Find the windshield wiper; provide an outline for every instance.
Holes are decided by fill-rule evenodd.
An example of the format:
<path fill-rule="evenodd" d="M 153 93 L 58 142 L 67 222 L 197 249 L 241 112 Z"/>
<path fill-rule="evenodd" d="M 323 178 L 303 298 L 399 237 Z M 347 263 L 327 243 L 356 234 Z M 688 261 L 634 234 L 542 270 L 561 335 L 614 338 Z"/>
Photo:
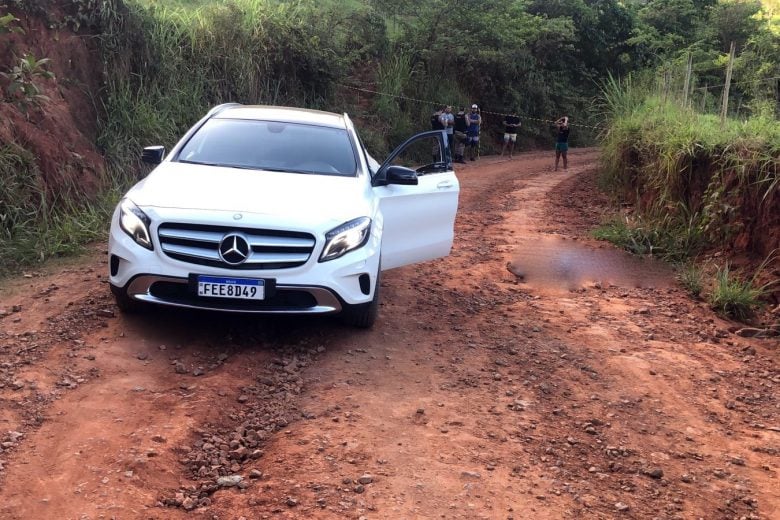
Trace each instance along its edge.
<path fill-rule="evenodd" d="M 302 172 L 298 170 L 286 169 L 282 168 L 262 167 L 258 167 L 256 168 L 265 171 L 273 172 L 292 173 L 300 173 Z"/>
<path fill-rule="evenodd" d="M 221 164 L 212 162 L 195 161 L 180 159 L 179 158 L 178 162 L 182 163 L 198 165 L 217 166 L 226 166 Z"/>
<path fill-rule="evenodd" d="M 259 165 L 256 166 L 252 165 L 247 165 L 223 163 L 184 160 L 180 159 L 178 162 L 190 164 L 202 165 L 249 170 L 260 170 L 273 172 L 292 173 L 300 173 L 299 171 L 295 170 L 280 168 L 266 167 Z"/>

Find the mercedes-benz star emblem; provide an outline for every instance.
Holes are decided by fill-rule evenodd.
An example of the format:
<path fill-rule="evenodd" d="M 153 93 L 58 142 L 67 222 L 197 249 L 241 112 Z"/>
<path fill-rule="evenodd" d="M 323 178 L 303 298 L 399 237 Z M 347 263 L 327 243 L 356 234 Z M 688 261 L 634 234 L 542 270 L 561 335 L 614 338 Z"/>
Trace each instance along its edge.
<path fill-rule="evenodd" d="M 238 234 L 232 233 L 225 236 L 220 243 L 219 250 L 220 256 L 223 261 L 231 265 L 238 265 L 244 262 L 249 257 L 250 251 L 249 245 L 246 238 Z"/>

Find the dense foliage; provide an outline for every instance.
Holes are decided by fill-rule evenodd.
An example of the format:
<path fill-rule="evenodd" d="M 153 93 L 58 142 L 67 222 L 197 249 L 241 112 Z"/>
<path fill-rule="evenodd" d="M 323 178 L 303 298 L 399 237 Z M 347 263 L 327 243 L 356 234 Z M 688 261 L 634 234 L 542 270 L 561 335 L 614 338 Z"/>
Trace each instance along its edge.
<path fill-rule="evenodd" d="M 550 137 L 549 121 L 567 113 L 575 125 L 599 122 L 590 106 L 605 75 L 624 75 L 641 70 L 676 70 L 671 81 L 682 82 L 681 66 L 690 52 L 694 57 L 693 87 L 723 83 L 724 56 L 733 40 L 738 46 L 734 93 L 740 111 L 756 110 L 775 99 L 777 84 L 762 80 L 780 75 L 777 0 L 718 0 L 658 0 L 627 2 L 612 0 L 284 0 L 123 0 L 70 0 L 70 19 L 75 29 L 99 34 L 106 54 L 108 87 L 103 96 L 106 116 L 101 144 L 115 163 L 124 165 L 143 143 L 171 141 L 209 107 L 220 102 L 279 103 L 351 112 L 364 122 L 365 139 L 373 148 L 384 149 L 426 125 L 432 104 L 387 96 L 361 95 L 342 87 L 345 83 L 408 98 L 459 105 L 476 102 L 486 109 L 486 132 L 498 136 L 502 117 L 488 113 L 516 110 L 525 118 L 522 133 L 525 141 L 546 142 Z M 572 133 L 573 144 L 591 142 L 596 134 L 586 125 Z M 719 90 L 700 89 L 701 106 L 715 105 Z"/>

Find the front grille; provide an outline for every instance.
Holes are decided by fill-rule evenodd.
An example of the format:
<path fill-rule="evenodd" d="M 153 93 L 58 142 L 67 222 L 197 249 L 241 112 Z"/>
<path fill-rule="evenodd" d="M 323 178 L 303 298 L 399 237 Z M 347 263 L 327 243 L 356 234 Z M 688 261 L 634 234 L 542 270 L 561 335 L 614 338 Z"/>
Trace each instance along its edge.
<path fill-rule="evenodd" d="M 315 245 L 315 239 L 311 234 L 299 232 L 191 224 L 165 223 L 158 227 L 158 236 L 162 250 L 168 257 L 188 263 L 240 270 L 262 270 L 291 268 L 305 264 L 311 255 Z M 236 265 L 225 262 L 220 255 L 219 248 L 223 238 L 230 233 L 239 233 L 249 243 L 249 252 L 244 262 Z"/>

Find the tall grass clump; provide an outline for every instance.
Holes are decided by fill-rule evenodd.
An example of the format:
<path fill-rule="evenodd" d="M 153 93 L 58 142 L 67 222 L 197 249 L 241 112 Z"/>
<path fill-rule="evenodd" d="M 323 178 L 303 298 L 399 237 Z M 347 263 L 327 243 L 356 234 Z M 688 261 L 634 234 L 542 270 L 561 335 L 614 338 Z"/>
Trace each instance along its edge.
<path fill-rule="evenodd" d="M 704 288 L 704 275 L 702 269 L 692 262 L 681 266 L 678 271 L 677 278 L 684 288 L 688 291 L 690 295 L 696 298 L 700 297 Z"/>
<path fill-rule="evenodd" d="M 124 186 L 109 186 L 96 198 L 89 200 L 74 195 L 79 189 L 77 185 L 61 186 L 57 194 L 47 193 L 40 181 L 41 177 L 33 155 L 22 147 L 14 143 L 9 143 L 0 148 L 0 242 L 4 245 L 0 250 L 0 275 L 11 273 L 22 267 L 41 262 L 49 258 L 79 252 L 86 243 L 105 236 L 108 221 L 120 191 Z"/>
<path fill-rule="evenodd" d="M 593 235 L 596 239 L 608 241 L 634 254 L 656 256 L 668 261 L 679 262 L 694 255 L 701 250 L 703 243 L 703 238 L 698 226 L 694 224 L 696 216 L 691 216 L 685 221 L 668 216 L 647 220 L 638 215 L 631 218 L 611 219 L 594 230 Z"/>
<path fill-rule="evenodd" d="M 752 317 L 756 309 L 763 305 L 762 299 L 778 281 L 774 280 L 759 286 L 758 277 L 774 256 L 774 251 L 758 268 L 750 278 L 746 278 L 733 271 L 729 263 L 718 269 L 715 278 L 715 286 L 709 298 L 710 305 L 718 312 L 727 317 L 743 321 Z"/>

